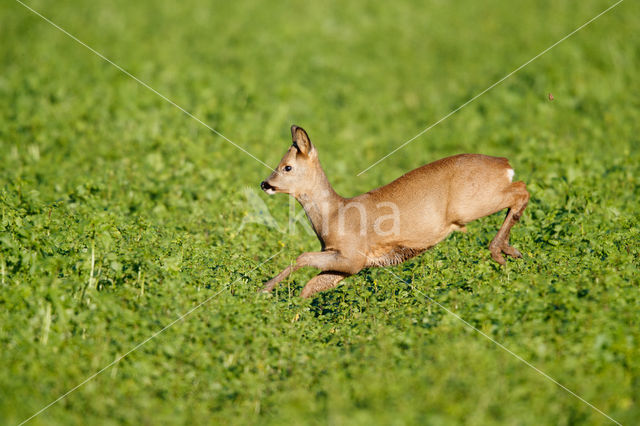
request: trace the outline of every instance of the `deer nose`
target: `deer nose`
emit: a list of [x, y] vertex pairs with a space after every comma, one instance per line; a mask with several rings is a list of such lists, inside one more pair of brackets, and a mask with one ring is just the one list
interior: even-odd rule
[[266, 181], [262, 181], [260, 185], [261, 189], [264, 191], [265, 191], [270, 188], [270, 186]]

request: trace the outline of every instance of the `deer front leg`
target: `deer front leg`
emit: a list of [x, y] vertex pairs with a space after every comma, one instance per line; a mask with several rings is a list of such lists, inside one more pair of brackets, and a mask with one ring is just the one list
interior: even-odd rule
[[301, 295], [302, 298], [308, 298], [318, 292], [327, 290], [336, 287], [340, 281], [352, 274], [329, 271], [324, 271], [317, 275], [308, 282], [303, 289]]
[[273, 278], [266, 283], [260, 291], [265, 293], [270, 292], [274, 289], [277, 284], [288, 277], [291, 273], [298, 269], [294, 265], [290, 265]]
[[273, 290], [277, 284], [286, 278], [292, 273], [303, 267], [308, 266], [313, 267], [322, 271], [334, 271], [340, 273], [345, 273], [351, 275], [360, 271], [364, 266], [365, 262], [365, 258], [359, 255], [351, 257], [347, 257], [336, 251], [325, 251], [321, 252], [307, 252], [300, 255], [293, 264], [287, 267], [275, 277], [267, 282], [261, 290], [263, 292], [269, 292]]

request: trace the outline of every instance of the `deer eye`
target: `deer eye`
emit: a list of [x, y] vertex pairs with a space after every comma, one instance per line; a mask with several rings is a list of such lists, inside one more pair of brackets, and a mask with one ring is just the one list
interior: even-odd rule
[[287, 172], [291, 171], [292, 170], [292, 166], [288, 165], [284, 167], [284, 171]]

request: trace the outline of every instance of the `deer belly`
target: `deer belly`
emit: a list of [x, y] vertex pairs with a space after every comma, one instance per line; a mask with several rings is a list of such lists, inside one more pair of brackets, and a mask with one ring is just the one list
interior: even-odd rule
[[407, 260], [424, 252], [427, 248], [414, 248], [402, 246], [396, 246], [391, 248], [387, 247], [372, 250], [367, 256], [367, 262], [366, 267], [381, 267], [395, 265], [399, 264]]

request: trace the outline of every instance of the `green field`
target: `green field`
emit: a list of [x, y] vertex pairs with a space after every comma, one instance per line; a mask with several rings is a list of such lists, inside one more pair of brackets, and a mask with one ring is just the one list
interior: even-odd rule
[[[255, 290], [304, 251], [318, 250], [320, 244], [299, 225], [288, 232], [289, 200], [285, 195], [267, 197], [258, 187], [270, 170], [13, 0], [0, 5], [0, 424], [19, 424], [207, 299], [206, 303], [31, 420], [28, 424], [399, 424], [468, 425], [612, 424], [609, 419], [477, 332], [472, 325], [622, 424], [638, 424], [640, 409], [640, 3], [627, 0], [366, 173], [356, 174], [613, 4], [614, 0], [558, 1], [301, 2], [219, 1], [28, 1], [29, 5], [272, 167], [290, 145], [289, 125], [296, 123], [308, 130], [331, 182], [342, 196], [353, 196], [387, 182], [413, 168], [448, 155], [469, 151], [507, 157], [533, 196], [510, 240], [525, 256], [500, 269], [486, 248], [504, 218], [502, 213], [475, 222], [422, 255], [394, 268], [364, 270], [336, 289], [306, 301], [297, 297], [314, 270], [295, 273], [271, 296]], [[250, 222], [263, 202], [279, 228]]]

